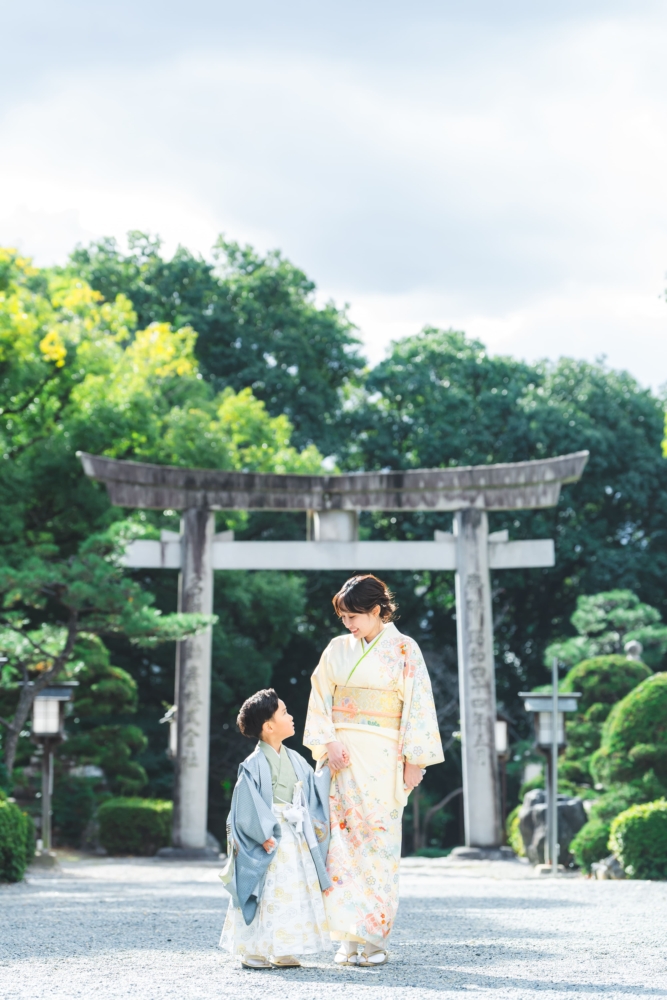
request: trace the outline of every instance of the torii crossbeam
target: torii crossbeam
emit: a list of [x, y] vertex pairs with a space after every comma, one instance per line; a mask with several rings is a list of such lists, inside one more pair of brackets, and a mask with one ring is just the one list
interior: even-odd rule
[[[267, 474], [181, 468], [117, 460], [79, 452], [86, 475], [106, 484], [111, 502], [116, 506], [182, 510], [181, 533], [163, 532], [160, 541], [136, 541], [127, 548], [126, 563], [129, 567], [180, 569], [179, 611], [212, 613], [214, 569], [344, 571], [455, 570], [456, 576], [457, 635], [461, 716], [465, 834], [467, 846], [493, 850], [503, 843], [495, 733], [496, 709], [491, 600], [490, 570], [554, 566], [553, 540], [509, 541], [507, 531], [488, 534], [488, 511], [546, 508], [557, 504], [562, 484], [579, 480], [589, 455], [585, 451], [544, 460], [494, 465], [321, 476]], [[206, 851], [211, 651], [210, 631], [178, 643], [175, 700], [178, 726], [175, 774], [173, 846], [189, 854]], [[215, 536], [214, 511], [222, 509], [308, 511], [314, 540], [303, 542], [237, 542], [230, 531]], [[454, 511], [454, 534], [436, 531], [434, 542], [358, 542], [358, 512], [362, 510], [404, 510]]]

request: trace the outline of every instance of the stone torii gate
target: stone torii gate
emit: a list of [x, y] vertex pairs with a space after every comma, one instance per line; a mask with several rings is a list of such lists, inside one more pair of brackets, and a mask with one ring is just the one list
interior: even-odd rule
[[[507, 531], [488, 533], [488, 512], [544, 508], [557, 505], [561, 485], [579, 480], [589, 456], [585, 451], [544, 460], [495, 465], [319, 476], [266, 474], [159, 466], [78, 453], [87, 476], [105, 483], [111, 502], [118, 507], [182, 510], [181, 533], [162, 531], [161, 541], [135, 541], [127, 548], [127, 567], [179, 569], [179, 611], [209, 614], [213, 611], [213, 570], [303, 570], [318, 571], [451, 570], [456, 572], [457, 636], [461, 717], [465, 837], [467, 847], [498, 849], [502, 840], [498, 768], [495, 741], [496, 708], [490, 570], [553, 566], [555, 561], [553, 540], [509, 541]], [[206, 850], [210, 711], [211, 630], [178, 643], [175, 699], [177, 719], [173, 845], [190, 856]], [[454, 533], [436, 531], [434, 542], [358, 541], [358, 512], [362, 510], [454, 512]], [[308, 514], [308, 541], [234, 541], [231, 531], [215, 535], [214, 510], [302, 511]]]

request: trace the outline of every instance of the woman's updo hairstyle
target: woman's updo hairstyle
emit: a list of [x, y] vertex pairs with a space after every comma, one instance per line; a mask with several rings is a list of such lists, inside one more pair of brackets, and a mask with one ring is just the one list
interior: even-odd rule
[[367, 574], [353, 577], [347, 580], [332, 601], [336, 614], [340, 617], [344, 612], [370, 614], [377, 605], [381, 608], [379, 616], [382, 622], [392, 622], [397, 607], [393, 594], [382, 580], [371, 574]]

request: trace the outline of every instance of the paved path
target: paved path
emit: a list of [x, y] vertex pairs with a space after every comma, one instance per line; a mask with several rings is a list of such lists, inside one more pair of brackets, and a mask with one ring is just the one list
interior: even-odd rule
[[375, 970], [333, 968], [326, 954], [301, 969], [260, 972], [243, 971], [216, 948], [227, 900], [217, 877], [218, 865], [140, 860], [65, 860], [57, 874], [32, 872], [24, 884], [0, 887], [0, 997], [4, 1000], [120, 1000], [127, 997], [136, 1000], [367, 1000], [442, 1000], [462, 996], [517, 1000], [604, 997], [667, 998], [667, 884], [642, 882], [595, 882], [575, 877], [539, 878], [519, 862], [456, 864], [405, 862], [402, 874], [402, 898], [389, 966]]

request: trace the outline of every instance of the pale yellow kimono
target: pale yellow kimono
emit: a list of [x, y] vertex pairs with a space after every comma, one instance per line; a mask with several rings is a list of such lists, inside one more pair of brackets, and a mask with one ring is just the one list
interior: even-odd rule
[[335, 775], [331, 784], [331, 840], [326, 867], [334, 886], [325, 892], [325, 910], [333, 940], [361, 940], [382, 946], [391, 930], [398, 905], [398, 873], [401, 849], [402, 814], [408, 795], [404, 787], [403, 760], [425, 767], [444, 760], [429, 676], [418, 644], [400, 633], [394, 624], [387, 624], [376, 641], [367, 644], [348, 635], [335, 638], [325, 650], [313, 676], [304, 740], [318, 762], [327, 755], [326, 744], [334, 740], [342, 742], [350, 753], [351, 765]]

